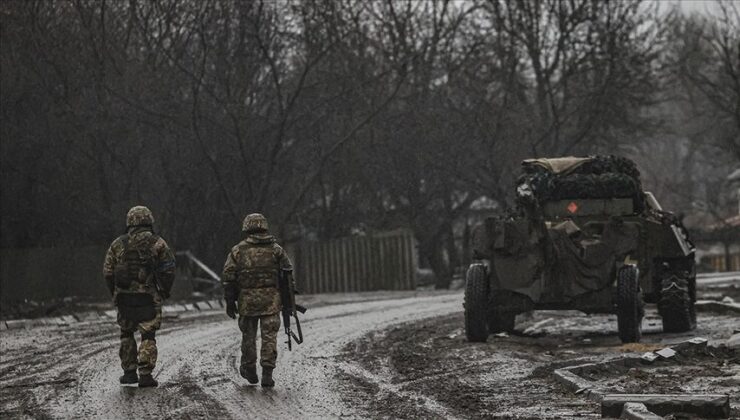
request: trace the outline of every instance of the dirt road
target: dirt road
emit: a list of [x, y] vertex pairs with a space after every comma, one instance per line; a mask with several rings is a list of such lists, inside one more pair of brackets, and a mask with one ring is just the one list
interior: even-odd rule
[[433, 296], [383, 300], [327, 306], [311, 309], [303, 320], [305, 343], [290, 352], [280, 342], [278, 367], [275, 374], [278, 386], [272, 391], [249, 385], [238, 375], [239, 335], [236, 323], [218, 312], [165, 320], [164, 328], [157, 336], [160, 361], [155, 373], [161, 386], [155, 390], [120, 386], [116, 380], [121, 373], [117, 355], [118, 329], [110, 323], [79, 323], [72, 327], [46, 327], [2, 332], [0, 371], [0, 411], [3, 417], [24, 418], [305, 418], [354, 417], [362, 415], [344, 403], [338, 389], [336, 375], [346, 364], [336, 357], [347, 344], [374, 330], [382, 329], [394, 324], [462, 311], [462, 295], [458, 293]]
[[[341, 357], [346, 360], [346, 368], [339, 376], [348, 404], [362, 410], [369, 418], [482, 419], [577, 419], [601, 417], [599, 404], [564, 389], [552, 375], [554, 369], [591, 362], [598, 362], [660, 349], [696, 336], [706, 337], [713, 341], [729, 337], [738, 325], [738, 316], [701, 313], [697, 330], [687, 333], [665, 334], [661, 332], [659, 316], [651, 307], [643, 324], [645, 334], [641, 343], [622, 344], [618, 338], [615, 317], [608, 315], [586, 315], [568, 311], [540, 311], [518, 318], [515, 334], [491, 335], [486, 343], [469, 343], [465, 338], [462, 313], [456, 313], [372, 332], [347, 346]], [[740, 416], [740, 396], [737, 392], [740, 376], [740, 366], [737, 356], [715, 353], [712, 357], [665, 365], [655, 370], [635, 369], [628, 372], [605, 372], [604, 378], [591, 378], [617, 393], [730, 393], [733, 418]]]
[[[641, 344], [622, 345], [617, 337], [615, 316], [546, 311], [519, 315], [515, 334], [491, 336], [487, 343], [467, 343], [462, 326], [462, 292], [441, 294], [421, 293], [413, 297], [383, 295], [370, 302], [367, 296], [353, 296], [351, 302], [312, 307], [303, 319], [305, 343], [288, 353], [281, 334], [275, 390], [248, 385], [237, 373], [240, 337], [236, 323], [218, 311], [189, 313], [165, 320], [164, 328], [158, 335], [160, 362], [155, 372], [161, 387], [147, 390], [119, 386], [118, 329], [112, 322], [77, 323], [72, 326], [2, 331], [0, 346], [0, 417], [15, 418], [454, 418], [598, 418], [598, 405], [564, 390], [552, 379], [552, 371], [558, 367], [655, 349], [699, 335], [716, 341], [729, 336], [738, 326], [737, 314], [700, 313], [698, 330], [682, 334], [662, 334], [654, 307], [649, 309], [643, 325], [645, 335]], [[740, 380], [740, 367], [735, 356], [707, 360], [706, 369], [693, 368], [691, 377], [661, 372], [662, 381], [671, 385], [670, 392], [692, 392], [699, 388], [725, 392]], [[625, 384], [619, 376], [608, 378], [617, 388], [640, 384], [657, 387], [644, 372], [636, 372]], [[737, 295], [736, 288], [701, 291], [703, 295]], [[740, 413], [740, 395], [732, 394], [733, 413]]]

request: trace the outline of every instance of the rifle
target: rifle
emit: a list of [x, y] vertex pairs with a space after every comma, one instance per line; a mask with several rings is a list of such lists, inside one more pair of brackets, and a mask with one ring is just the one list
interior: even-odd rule
[[[295, 295], [296, 293], [292, 276], [292, 270], [281, 269], [279, 279], [279, 289], [282, 305], [282, 316], [283, 324], [287, 338], [288, 349], [292, 351], [292, 342], [294, 339], [297, 344], [303, 343], [303, 337], [301, 328], [297, 313], [305, 313], [307, 308], [295, 303]], [[291, 330], [291, 316], [295, 319], [297, 335]]]
[[155, 261], [151, 260], [150, 259], [149, 263], [152, 282], [155, 289], [158, 294], [158, 295], [163, 297], [163, 289], [160, 283], [158, 278], [159, 272], [158, 267], [155, 267]]
[[[166, 299], [169, 298], [169, 291], [166, 293], [164, 293], [165, 289], [161, 284], [158, 277], [161, 272], [171, 267], [175, 267], [175, 263], [173, 259], [173, 261], [163, 263], [157, 268], [152, 270], [152, 281], [155, 288], [157, 292], [161, 297]], [[170, 281], [169, 285], [171, 289], [172, 284]]]

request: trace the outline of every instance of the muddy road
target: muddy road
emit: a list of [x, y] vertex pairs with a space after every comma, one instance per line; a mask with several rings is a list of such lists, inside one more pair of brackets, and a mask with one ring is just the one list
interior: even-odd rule
[[[699, 314], [699, 326], [694, 332], [679, 334], [663, 334], [660, 329], [660, 320], [654, 310], [648, 309], [642, 342], [623, 345], [617, 335], [615, 317], [606, 315], [586, 316], [575, 312], [555, 311], [537, 311], [529, 317], [518, 317], [515, 334], [491, 335], [486, 343], [470, 343], [465, 340], [462, 313], [457, 313], [373, 332], [346, 346], [340, 358], [344, 359], [346, 368], [339, 376], [345, 397], [351, 406], [362, 409], [365, 415], [374, 418], [455, 418], [548, 419], [601, 418], [599, 404], [564, 389], [552, 376], [554, 369], [656, 350], [698, 336], [718, 340], [729, 337], [740, 324], [736, 315]], [[656, 367], [622, 372], [606, 371], [603, 376], [588, 379], [602, 382], [614, 392], [653, 393], [730, 393], [734, 418], [740, 418], [740, 362], [737, 355], [717, 354], [711, 357]]]
[[[697, 337], [707, 338], [711, 344], [719, 344], [740, 330], [740, 316], [736, 313], [699, 312], [695, 331], [670, 334], [663, 333], [661, 320], [654, 305], [647, 305], [643, 328], [643, 337], [640, 343], [622, 344], [618, 338], [616, 315], [586, 315], [573, 311], [538, 311], [517, 316], [515, 333], [491, 335], [485, 343], [468, 343], [465, 338], [462, 310], [450, 314], [373, 331], [346, 345], [339, 357], [344, 363], [338, 377], [346, 404], [357, 408], [365, 416], [375, 418], [439, 418], [564, 419], [601, 418], [599, 404], [564, 389], [551, 374], [555, 369], [587, 363], [597, 363], [625, 356], [637, 356]], [[649, 366], [627, 369], [607, 369], [588, 379], [614, 393], [717, 393], [730, 395], [731, 417], [740, 419], [740, 350], [709, 350], [704, 353], [657, 362]], [[740, 280], [716, 278], [723, 281], [703, 281], [698, 288], [699, 299], [740, 301]]]
[[[240, 336], [236, 323], [218, 311], [188, 313], [165, 319], [163, 330], [158, 335], [159, 361], [155, 374], [161, 385], [157, 390], [119, 386], [118, 329], [112, 322], [81, 322], [71, 326], [2, 331], [0, 345], [0, 418], [528, 418], [588, 418], [600, 416], [597, 404], [565, 390], [552, 379], [554, 368], [652, 350], [699, 335], [715, 341], [727, 338], [740, 326], [737, 315], [700, 312], [698, 330], [684, 334], [662, 334], [655, 308], [648, 308], [642, 344], [621, 345], [617, 336], [615, 316], [543, 311], [518, 316], [515, 334], [491, 336], [487, 343], [468, 343], [464, 339], [461, 292], [440, 294], [423, 292], [410, 297], [384, 295], [369, 302], [365, 296], [348, 303], [313, 305], [302, 321], [306, 341], [289, 353], [280, 335], [278, 367], [275, 372], [277, 387], [271, 390], [249, 385], [238, 374]], [[655, 392], [690, 392], [697, 389], [725, 392], [740, 383], [740, 366], [736, 357], [722, 356], [701, 361], [691, 369], [691, 378], [676, 376], [676, 372], [661, 372], [661, 381], [653, 381], [646, 372], [608, 372], [604, 380], [626, 389], [635, 384]], [[731, 398], [734, 414], [740, 416], [740, 397], [735, 390]], [[704, 293], [720, 296], [738, 292], [734, 290], [711, 289]]]
[[76, 323], [73, 327], [41, 327], [28, 330], [3, 330], [0, 346], [0, 416], [8, 418], [315, 418], [362, 416], [342, 399], [336, 376], [344, 362], [336, 357], [346, 345], [368, 333], [395, 324], [461, 311], [462, 294], [456, 293], [397, 299], [388, 299], [311, 308], [302, 321], [306, 341], [289, 352], [279, 335], [279, 357], [275, 377], [278, 385], [273, 390], [249, 385], [238, 373], [240, 335], [236, 323], [219, 312], [165, 319], [163, 330], [158, 333], [159, 360], [155, 375], [160, 384], [158, 389], [142, 389], [120, 386], [117, 382], [121, 372], [117, 353], [119, 329], [111, 322]]

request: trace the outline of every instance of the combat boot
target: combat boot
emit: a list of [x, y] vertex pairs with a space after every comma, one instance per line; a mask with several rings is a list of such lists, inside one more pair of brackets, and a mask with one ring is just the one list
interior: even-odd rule
[[158, 386], [158, 382], [153, 378], [151, 374], [144, 374], [139, 376], [138, 382], [138, 386], [141, 388], [150, 387], [156, 387]]
[[241, 365], [240, 368], [240, 373], [242, 377], [246, 379], [251, 384], [258, 384], [259, 380], [257, 373], [256, 366], [254, 365], [249, 366]]
[[122, 376], [120, 376], [119, 380], [121, 384], [135, 384], [139, 381], [136, 370], [126, 370]]
[[263, 367], [262, 374], [261, 386], [264, 387], [274, 387], [275, 383], [272, 377], [273, 368], [271, 368]]

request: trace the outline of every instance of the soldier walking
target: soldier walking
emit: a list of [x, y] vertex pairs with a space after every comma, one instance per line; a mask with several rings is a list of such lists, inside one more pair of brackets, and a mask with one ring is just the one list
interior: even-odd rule
[[[175, 259], [165, 240], [153, 232], [153, 215], [147, 207], [135, 206], [129, 210], [126, 220], [127, 232], [113, 241], [107, 252], [103, 267], [104, 279], [118, 309], [117, 322], [121, 330], [119, 355], [124, 373], [120, 378], [120, 384], [133, 384], [138, 383], [138, 387], [156, 387], [159, 383], [151, 376], [157, 360], [157, 351], [155, 334], [161, 325], [161, 308], [163, 300], [169, 297], [174, 280]], [[137, 328], [141, 336], [141, 343], [138, 348], [134, 335]]]
[[256, 348], [256, 338], [258, 323], [261, 334], [260, 363], [262, 367], [262, 375], [261, 386], [266, 387], [274, 387], [272, 373], [276, 365], [277, 351], [277, 336], [280, 326], [281, 299], [277, 285], [281, 270], [292, 271], [292, 264], [286, 252], [269, 233], [267, 220], [262, 214], [254, 213], [245, 217], [242, 228], [247, 237], [233, 247], [227, 257], [223, 272], [222, 280], [227, 315], [235, 320], [238, 303], [239, 325], [242, 335], [240, 375], [255, 385], [259, 380], [256, 368], [257, 355]]

